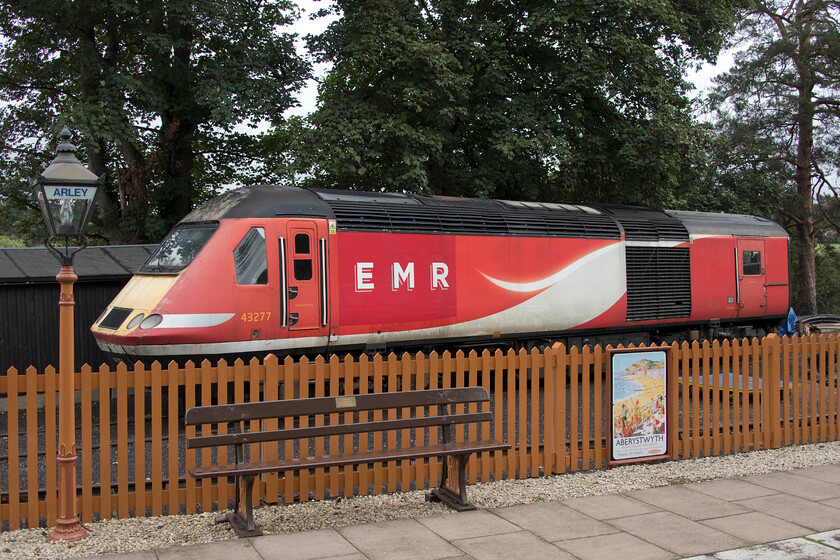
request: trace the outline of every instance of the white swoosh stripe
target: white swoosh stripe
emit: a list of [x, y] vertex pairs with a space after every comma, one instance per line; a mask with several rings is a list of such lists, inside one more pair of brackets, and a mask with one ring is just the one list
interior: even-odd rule
[[492, 283], [506, 290], [516, 292], [526, 293], [541, 290], [549, 287], [566, 278], [581, 268], [588, 263], [598, 258], [604, 254], [615, 250], [621, 244], [613, 244], [592, 252], [572, 263], [568, 266], [554, 274], [543, 279], [532, 282], [521, 283], [509, 282], [501, 280], [491, 277], [480, 271], [479, 272]]
[[231, 319], [236, 314], [232, 313], [210, 313], [206, 314], [166, 314], [162, 316], [162, 321], [155, 329], [168, 328], [188, 328], [211, 327], [219, 325]]
[[683, 244], [688, 243], [687, 241], [626, 241], [623, 243], [627, 246], [636, 247], [660, 247], [671, 248], [676, 247]]

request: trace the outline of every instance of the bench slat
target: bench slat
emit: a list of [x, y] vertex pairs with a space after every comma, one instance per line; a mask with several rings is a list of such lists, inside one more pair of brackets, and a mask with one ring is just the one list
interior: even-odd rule
[[417, 447], [371, 451], [361, 453], [341, 454], [333, 456], [311, 457], [253, 463], [230, 464], [189, 470], [190, 475], [196, 478], [205, 478], [235, 475], [247, 475], [305, 469], [375, 463], [405, 459], [425, 458], [510, 449], [510, 445], [493, 440], [458, 442]]
[[197, 436], [187, 439], [187, 448], [194, 449], [227, 445], [231, 445], [300, 439], [368, 432], [375, 432], [391, 430], [453, 425], [467, 423], [492, 421], [493, 415], [490, 411], [486, 412], [410, 418], [315, 427], [294, 428], [222, 434], [217, 434], [206, 436]]
[[458, 388], [381, 393], [333, 397], [320, 397], [262, 402], [204, 406], [188, 409], [185, 416], [186, 425], [278, 418], [282, 418], [306, 415], [354, 412], [367, 410], [485, 402], [489, 401], [489, 396], [485, 387], [466, 387]]

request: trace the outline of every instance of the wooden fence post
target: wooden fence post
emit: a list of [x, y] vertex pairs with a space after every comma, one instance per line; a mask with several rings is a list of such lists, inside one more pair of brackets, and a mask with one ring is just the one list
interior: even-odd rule
[[[677, 460], [680, 458], [680, 432], [681, 428], [680, 421], [680, 412], [679, 408], [680, 402], [679, 395], [681, 390], [679, 380], [680, 345], [676, 342], [672, 342], [671, 348], [668, 358], [670, 362], [668, 366], [669, 377], [666, 381], [668, 398], [666, 411], [667, 417], [667, 433], [668, 437], [667, 448], [668, 453], [672, 459]], [[683, 394], [684, 399], [689, 398], [687, 389]], [[612, 429], [612, 419], [610, 419], [610, 429]]]
[[764, 387], [763, 396], [768, 404], [766, 409], [768, 414], [766, 421], [769, 428], [764, 430], [766, 437], [769, 437], [769, 447], [775, 449], [780, 448], [782, 443], [781, 422], [781, 397], [782, 393], [781, 378], [781, 355], [780, 340], [778, 336], [772, 334], [764, 338], [763, 343], [765, 350], [763, 354], [764, 376]]
[[555, 415], [555, 442], [554, 446], [556, 459], [552, 474], [562, 474], [566, 472], [569, 454], [566, 443], [568, 437], [566, 424], [567, 412], [566, 396], [567, 392], [567, 374], [568, 352], [566, 346], [561, 344], [554, 355], [554, 361], [555, 381], [553, 394]]

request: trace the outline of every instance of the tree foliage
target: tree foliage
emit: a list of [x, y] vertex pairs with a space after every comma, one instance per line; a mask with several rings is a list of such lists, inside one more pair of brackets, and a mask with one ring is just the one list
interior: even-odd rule
[[107, 191], [97, 225], [110, 242], [144, 242], [158, 239], [198, 201], [234, 177], [233, 169], [249, 170], [253, 138], [234, 130], [235, 125], [262, 119], [278, 122], [284, 110], [296, 103], [293, 95], [308, 75], [308, 66], [295, 51], [294, 36], [282, 31], [298, 14], [291, 0], [262, 1], [258, 0], [101, 0], [82, 2], [47, 0], [0, 1], [0, 100], [5, 104], [0, 115], [0, 130], [4, 135], [0, 183], [7, 213], [31, 203], [23, 178], [30, 177], [52, 159], [53, 141], [64, 122], [78, 133], [73, 141], [85, 148], [80, 153], [94, 174], [108, 173]]
[[732, 16], [730, 1], [693, 2], [684, 0], [592, 2], [588, 0], [525, 0], [514, 2], [488, 0], [336, 0], [335, 9], [340, 16], [322, 35], [311, 38], [310, 45], [319, 60], [333, 65], [320, 88], [319, 106], [310, 119], [298, 152], [298, 168], [311, 174], [315, 185], [505, 198], [567, 198], [673, 205], [698, 149], [682, 76], [691, 60], [713, 60]]
[[829, 230], [836, 233], [840, 221], [834, 219], [838, 211], [836, 180], [840, 164], [840, 27], [840, 2], [833, 0], [751, 0], [739, 19], [734, 44], [740, 48], [733, 69], [719, 78], [708, 107], [715, 116], [721, 151], [729, 161], [723, 160], [721, 177], [743, 181], [745, 188], [752, 190], [751, 199], [774, 200], [779, 219], [796, 233], [798, 302], [803, 313], [815, 313], [818, 308], [815, 243]]

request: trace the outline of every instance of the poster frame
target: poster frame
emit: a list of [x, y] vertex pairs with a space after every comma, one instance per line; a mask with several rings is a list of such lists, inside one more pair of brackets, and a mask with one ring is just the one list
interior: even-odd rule
[[[606, 394], [609, 407], [607, 411], [607, 426], [609, 431], [607, 455], [607, 465], [615, 465], [656, 461], [672, 459], [672, 448], [674, 435], [678, 428], [674, 412], [676, 404], [672, 402], [678, 393], [674, 385], [671, 373], [671, 346], [650, 346], [649, 347], [627, 348], [608, 348], [607, 373], [607, 389]], [[615, 458], [616, 436], [613, 421], [615, 414], [616, 403], [613, 392], [616, 372], [616, 359], [627, 354], [642, 354], [644, 353], [661, 353], [664, 360], [664, 395], [665, 403], [664, 410], [665, 444], [661, 453], [641, 455], [628, 458]]]

